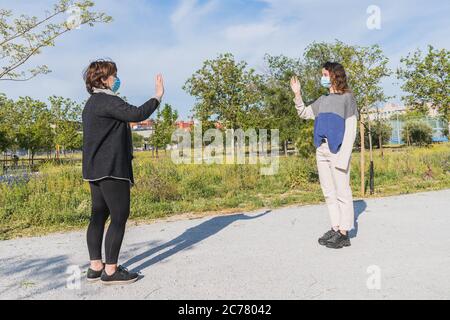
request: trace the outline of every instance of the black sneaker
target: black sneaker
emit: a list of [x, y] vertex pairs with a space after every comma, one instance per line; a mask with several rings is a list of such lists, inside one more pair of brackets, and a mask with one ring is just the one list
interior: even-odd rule
[[338, 232], [332, 229], [331, 229], [322, 236], [318, 241], [320, 245], [326, 246], [329, 240]]
[[103, 284], [108, 284], [106, 285], [115, 284], [129, 284], [133, 283], [137, 280], [139, 275], [136, 273], [131, 273], [125, 268], [119, 265], [115, 273], [111, 275], [106, 275], [108, 274], [104, 270], [101, 276], [101, 280]]
[[348, 235], [344, 235], [340, 232], [336, 232], [336, 234], [330, 239], [326, 245], [327, 248], [340, 249], [344, 247], [348, 247], [352, 245], [351, 244], [350, 239]]
[[99, 271], [92, 270], [90, 267], [87, 272], [87, 281], [90, 282], [95, 282], [101, 279], [101, 274], [102, 276], [103, 269]]

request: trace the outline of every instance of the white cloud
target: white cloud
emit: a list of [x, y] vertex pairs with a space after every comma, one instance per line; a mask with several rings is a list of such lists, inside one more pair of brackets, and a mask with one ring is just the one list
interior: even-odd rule
[[[285, 55], [295, 57], [301, 56], [305, 47], [313, 41], [332, 41], [336, 38], [350, 44], [368, 45], [378, 43], [391, 59], [391, 67], [396, 68], [400, 57], [419, 46], [424, 47], [428, 42], [440, 48], [448, 48], [450, 44], [448, 19], [444, 21], [442, 13], [449, 1], [441, 1], [442, 6], [425, 4], [418, 1], [378, 1], [382, 12], [382, 30], [369, 31], [366, 26], [366, 10], [371, 1], [352, 0], [336, 5], [336, 1], [290, 0], [262, 0], [258, 2], [239, 0], [207, 0], [161, 1], [135, 0], [124, 5], [122, 0], [96, 0], [96, 10], [105, 11], [113, 16], [115, 21], [111, 24], [76, 30], [58, 40], [55, 47], [45, 49], [42, 54], [32, 59], [28, 65], [47, 64], [54, 72], [25, 83], [1, 83], [0, 91], [13, 98], [26, 94], [44, 100], [52, 94], [61, 95], [81, 101], [88, 98], [80, 74], [90, 60], [100, 57], [110, 57], [118, 63], [120, 76], [123, 81], [122, 94], [126, 95], [132, 103], [139, 104], [154, 93], [153, 77], [158, 71], [164, 74], [167, 86], [165, 101], [172, 104], [179, 111], [182, 118], [187, 118], [194, 99], [182, 91], [182, 85], [202, 64], [204, 60], [214, 58], [218, 53], [231, 52], [237, 59], [247, 61], [251, 67], [262, 70], [262, 58], [265, 53]], [[15, 12], [39, 15], [56, 0], [43, 0], [39, 2], [0, 0], [0, 8], [12, 7]], [[389, 94], [397, 93], [398, 87], [390, 85], [387, 81], [385, 87]]]
[[254, 24], [249, 24], [237, 25], [228, 27], [225, 31], [225, 36], [228, 40], [233, 41], [252, 41], [256, 40], [258, 41], [265, 37], [269, 36], [279, 29], [279, 28], [271, 23], [258, 23]]
[[195, 21], [212, 12], [216, 9], [218, 4], [217, 0], [211, 0], [204, 4], [200, 5], [197, 0], [180, 0], [179, 5], [171, 15], [170, 18], [173, 26], [176, 27], [180, 24]]

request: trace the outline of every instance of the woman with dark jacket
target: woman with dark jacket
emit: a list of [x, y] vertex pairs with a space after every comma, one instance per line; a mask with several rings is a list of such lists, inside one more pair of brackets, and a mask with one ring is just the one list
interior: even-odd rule
[[[131, 106], [116, 94], [120, 86], [120, 81], [117, 75], [117, 65], [111, 61], [99, 60], [91, 63], [84, 73], [84, 78], [87, 90], [91, 95], [86, 104], [82, 114], [83, 132], [83, 179], [89, 182], [90, 186], [92, 202], [92, 214], [87, 233], [87, 242], [91, 263], [87, 275], [88, 282], [100, 280], [105, 284], [125, 284], [135, 282], [139, 274], [129, 272], [124, 268], [118, 265], [119, 254], [124, 235], [126, 223], [130, 213], [130, 189], [134, 183], [132, 167], [133, 152], [132, 137], [129, 122], [139, 122], [148, 119], [158, 107], [164, 93], [163, 77], [159, 74], [156, 78], [156, 95], [140, 107]], [[108, 216], [111, 221], [105, 239], [105, 264], [102, 259], [102, 244], [105, 226]]]

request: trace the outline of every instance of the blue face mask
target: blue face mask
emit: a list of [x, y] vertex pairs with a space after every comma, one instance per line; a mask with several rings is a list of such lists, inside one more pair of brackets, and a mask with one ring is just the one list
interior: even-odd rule
[[121, 83], [120, 79], [117, 77], [116, 77], [114, 82], [111, 88], [111, 90], [115, 93], [117, 93], [118, 89], [119, 90]]
[[326, 88], [331, 88], [331, 82], [330, 77], [328, 77], [322, 76], [321, 81], [321, 85]]

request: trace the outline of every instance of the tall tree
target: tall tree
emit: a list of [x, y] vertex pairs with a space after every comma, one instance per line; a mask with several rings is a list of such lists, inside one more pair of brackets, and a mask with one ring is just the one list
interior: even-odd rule
[[37, 151], [46, 151], [51, 150], [54, 144], [54, 132], [51, 124], [52, 116], [45, 103], [33, 99], [29, 97], [21, 97], [16, 101], [15, 106], [18, 122], [13, 126], [16, 133], [18, 147], [29, 151], [29, 157], [32, 162]]
[[236, 129], [241, 128], [245, 129], [252, 120], [251, 114], [254, 109], [261, 101], [259, 87], [261, 77], [255, 73], [254, 69], [249, 69], [246, 62], [236, 62], [234, 56], [229, 53], [219, 55], [215, 60], [206, 60], [201, 69], [195, 72], [190, 79], [187, 80], [183, 88], [187, 92], [197, 100], [193, 110], [196, 118], [202, 121], [203, 130], [213, 127], [214, 121], [220, 121], [227, 129]]
[[54, 136], [55, 147], [57, 151], [57, 159], [59, 156], [59, 151], [62, 146], [64, 152], [67, 150], [74, 150], [80, 148], [81, 133], [81, 122], [82, 106], [68, 98], [53, 96], [49, 98], [50, 106], [50, 110], [52, 117], [51, 121], [54, 129]]
[[299, 131], [305, 128], [305, 124], [306, 120], [299, 119], [297, 112], [293, 105], [291, 88], [289, 86], [289, 80], [294, 75], [303, 73], [303, 66], [300, 60], [287, 57], [283, 55], [277, 56], [265, 55], [265, 63], [266, 69], [263, 75], [263, 82], [261, 88], [266, 119], [266, 122], [261, 127], [279, 128], [279, 137], [286, 155], [287, 153], [287, 145], [289, 141], [295, 142], [299, 135]]
[[[27, 70], [22, 69], [28, 60], [34, 56], [39, 54], [43, 48], [47, 47], [54, 46], [57, 38], [79, 26], [84, 25], [94, 26], [97, 23], [108, 23], [113, 19], [104, 13], [94, 12], [90, 10], [94, 5], [94, 2], [89, 0], [82, 0], [78, 1], [70, 0], [58, 0], [51, 10], [46, 12], [43, 17], [29, 16], [24, 14], [15, 16], [11, 10], [0, 9], [0, 59], [2, 62], [0, 72], [0, 80], [21, 81], [26, 81], [40, 74], [44, 74], [50, 72], [48, 66], [44, 65], [33, 67]], [[66, 19], [57, 19], [68, 13], [72, 15], [66, 15]]]
[[403, 81], [402, 90], [408, 94], [402, 98], [405, 103], [415, 109], [422, 110], [428, 110], [429, 106], [435, 108], [443, 118], [450, 122], [450, 50], [444, 49], [438, 50], [429, 44], [427, 53], [425, 57], [419, 48], [413, 53], [401, 59], [402, 66], [397, 70], [397, 77]]

